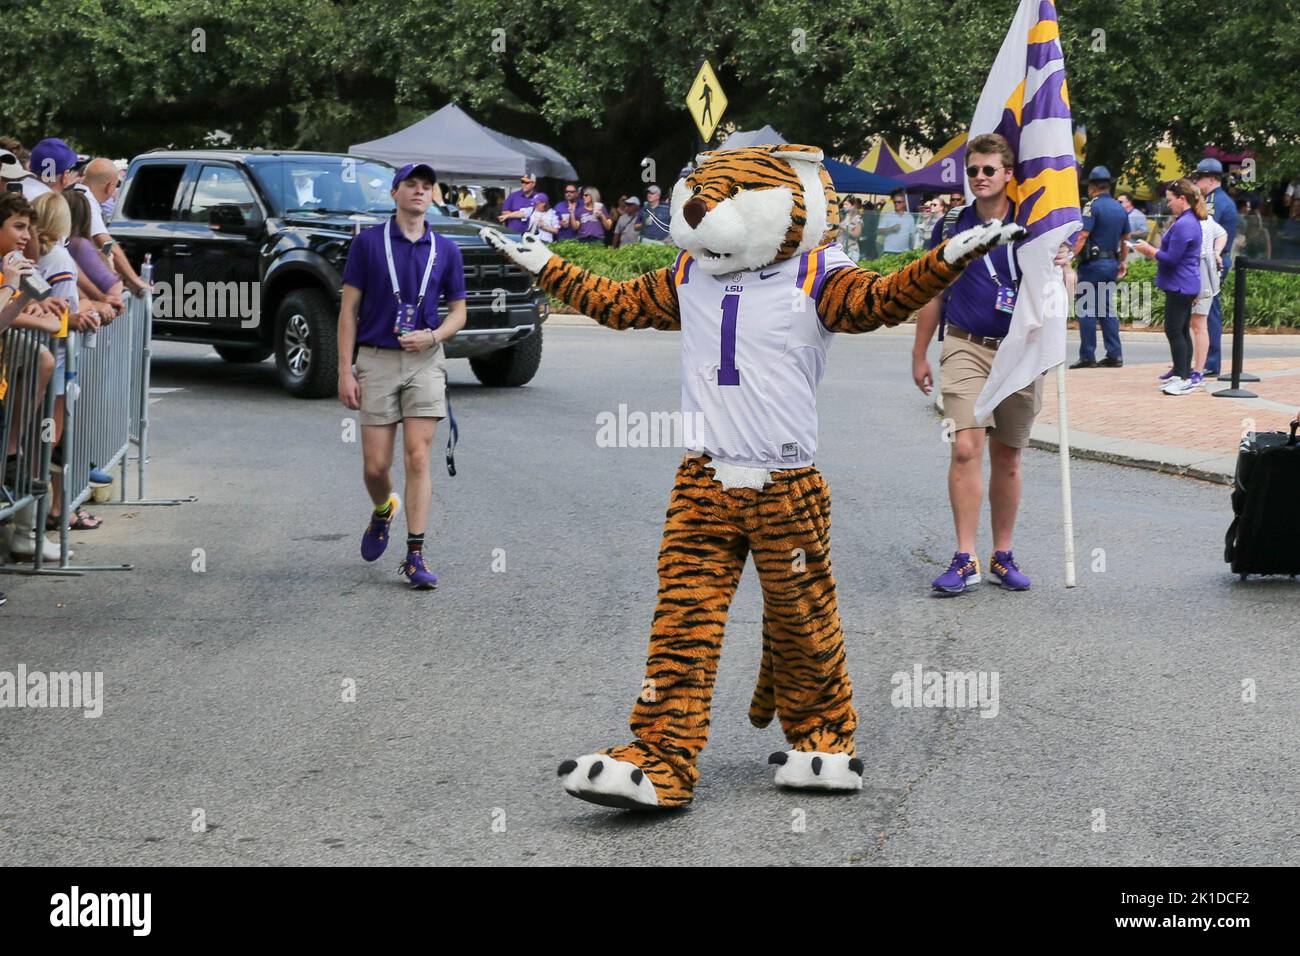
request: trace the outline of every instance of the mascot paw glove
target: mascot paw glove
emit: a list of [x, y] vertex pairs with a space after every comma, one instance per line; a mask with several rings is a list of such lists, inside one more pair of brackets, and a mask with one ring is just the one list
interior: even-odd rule
[[529, 272], [535, 274], [540, 273], [553, 254], [537, 236], [530, 234], [525, 236], [518, 242], [508, 238], [498, 230], [485, 227], [479, 231], [480, 236], [491, 246]]
[[944, 258], [947, 263], [955, 265], [963, 261], [967, 262], [985, 254], [997, 246], [1019, 240], [1028, 236], [1029, 232], [1020, 225], [1013, 223], [990, 222], [959, 232], [948, 241], [944, 248]]

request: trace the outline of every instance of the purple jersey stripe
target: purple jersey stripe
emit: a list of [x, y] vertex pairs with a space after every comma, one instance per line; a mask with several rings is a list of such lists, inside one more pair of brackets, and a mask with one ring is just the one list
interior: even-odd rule
[[825, 249], [820, 249], [813, 252], [816, 256], [816, 268], [812, 286], [811, 297], [814, 301], [819, 297], [821, 287], [826, 278], [825, 261]]
[[807, 274], [809, 253], [805, 253], [801, 257], [795, 286], [802, 287], [805, 281]]

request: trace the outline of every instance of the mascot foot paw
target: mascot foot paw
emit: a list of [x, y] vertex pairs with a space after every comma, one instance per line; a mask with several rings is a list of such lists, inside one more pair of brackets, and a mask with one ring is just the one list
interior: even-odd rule
[[564, 761], [557, 770], [567, 794], [604, 806], [634, 810], [657, 809], [661, 807], [653, 785], [642, 770], [633, 763], [615, 759], [605, 754], [591, 754]]
[[835, 791], [847, 791], [860, 790], [863, 785], [862, 779], [863, 765], [861, 760], [846, 753], [829, 753], [790, 750], [774, 752], [767, 761], [778, 766], [775, 776], [775, 782], [778, 786], [799, 789], [817, 789]]

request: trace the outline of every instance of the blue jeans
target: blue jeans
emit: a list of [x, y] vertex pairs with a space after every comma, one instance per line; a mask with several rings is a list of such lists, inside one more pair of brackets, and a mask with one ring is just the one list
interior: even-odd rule
[[1080, 266], [1078, 284], [1076, 291], [1076, 313], [1080, 334], [1080, 360], [1086, 362], [1095, 361], [1097, 323], [1101, 325], [1107, 359], [1123, 360], [1118, 320], [1115, 314], [1114, 285], [1118, 271], [1118, 261], [1110, 259], [1090, 262]]

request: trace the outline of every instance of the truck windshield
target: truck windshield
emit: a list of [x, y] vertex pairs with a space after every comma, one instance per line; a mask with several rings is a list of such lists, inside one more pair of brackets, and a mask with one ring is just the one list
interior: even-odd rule
[[385, 164], [351, 157], [318, 156], [314, 157], [288, 157], [252, 165], [253, 172], [280, 216], [289, 212], [354, 213], [391, 213], [395, 207], [389, 192], [395, 169]]

